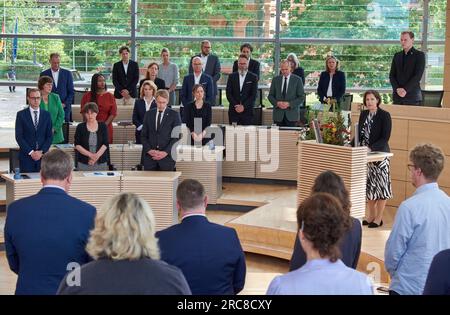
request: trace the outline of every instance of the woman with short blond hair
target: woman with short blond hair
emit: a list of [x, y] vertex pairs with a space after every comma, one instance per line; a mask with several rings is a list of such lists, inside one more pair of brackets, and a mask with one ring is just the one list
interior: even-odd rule
[[83, 294], [170, 294], [176, 295], [191, 294], [190, 289], [181, 271], [177, 268], [159, 260], [160, 256], [157, 240], [154, 235], [155, 231], [155, 219], [152, 211], [148, 204], [136, 194], [130, 193], [120, 193], [106, 201], [100, 210], [86, 248], [94, 261], [82, 266], [79, 272], [81, 282], [79, 286], [67, 284], [72, 278], [68, 274], [61, 284], [57, 294], [68, 294], [72, 295]]

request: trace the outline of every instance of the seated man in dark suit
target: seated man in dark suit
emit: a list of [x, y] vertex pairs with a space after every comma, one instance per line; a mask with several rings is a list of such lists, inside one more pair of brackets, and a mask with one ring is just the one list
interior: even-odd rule
[[203, 295], [207, 294], [220, 295], [226, 294], [230, 295], [239, 293], [244, 288], [246, 271], [245, 257], [239, 240], [236, 231], [231, 228], [209, 222], [205, 215], [205, 211], [208, 201], [203, 185], [197, 181], [192, 179], [186, 179], [177, 188], [177, 205], [182, 217], [182, 222], [159, 232], [155, 234], [159, 239], [162, 260], [181, 269], [194, 295]]
[[49, 60], [51, 67], [40, 74], [40, 77], [45, 76], [50, 76], [53, 80], [52, 93], [58, 94], [62, 103], [65, 115], [65, 121], [68, 122], [73, 120], [71, 118], [72, 112], [71, 106], [74, 100], [74, 93], [75, 95], [72, 73], [68, 70], [60, 67], [60, 55], [57, 53], [52, 53]]
[[157, 107], [149, 110], [145, 113], [141, 136], [142, 146], [143, 144], [141, 163], [145, 170], [150, 170], [173, 171], [175, 167], [175, 162], [172, 156], [172, 148], [178, 141], [179, 137], [173, 137], [173, 133], [179, 135], [181, 131], [181, 121], [179, 113], [167, 107], [169, 100], [169, 94], [167, 90], [158, 90], [155, 95]]
[[121, 56], [121, 60], [117, 62], [113, 65], [112, 74], [112, 78], [113, 84], [115, 88], [114, 92], [114, 96], [116, 99], [116, 105], [134, 105], [135, 98], [138, 96], [136, 87], [139, 80], [139, 68], [138, 64], [129, 58], [130, 51], [128, 47], [124, 46], [118, 50]]
[[215, 97], [212, 77], [206, 73], [202, 71], [202, 59], [199, 57], [194, 57], [192, 60], [193, 73], [189, 74], [184, 77], [182, 87], [180, 92], [180, 96], [181, 100], [183, 106], [186, 106], [193, 101], [192, 91], [195, 84], [202, 84], [205, 92], [205, 102], [212, 104]]
[[[256, 75], [259, 81], [260, 73], [260, 62], [250, 57], [253, 51], [253, 47], [249, 43], [245, 43], [241, 45], [240, 49], [240, 53], [246, 55], [248, 58], [248, 71], [249, 71]], [[238, 69], [238, 60], [234, 60], [232, 71], [237, 73]]]
[[42, 160], [41, 179], [44, 187], [35, 195], [18, 200], [9, 205], [5, 226], [5, 245], [7, 258], [11, 270], [18, 275], [15, 294], [38, 295], [52, 295], [56, 294], [58, 287], [68, 270], [73, 270], [73, 263], [81, 265], [87, 262], [91, 259], [84, 250], [89, 236], [89, 231], [93, 228], [96, 211], [94, 207], [67, 194], [71, 186], [73, 163], [71, 156], [57, 148], [44, 155]]
[[17, 112], [15, 127], [15, 138], [20, 148], [19, 159], [20, 170], [23, 172], [39, 172], [40, 168], [42, 155], [49, 150], [53, 138], [52, 123], [50, 113], [40, 108], [40, 103], [41, 99], [39, 90], [35, 88], [27, 90], [27, 98], [30, 105], [29, 107]]
[[239, 71], [231, 73], [228, 78], [226, 90], [226, 95], [229, 102], [229, 108], [228, 112], [230, 124], [235, 123], [239, 125], [251, 125], [253, 121], [253, 110], [257, 92], [258, 77], [253, 73], [248, 70], [248, 57], [242, 53], [239, 57], [238, 62]]
[[282, 61], [280, 66], [282, 74], [274, 78], [271, 83], [268, 99], [273, 106], [273, 121], [279, 126], [283, 126], [294, 127], [300, 119], [300, 107], [303, 103], [305, 96], [303, 85], [301, 78], [291, 73], [292, 70], [290, 62], [287, 60]]

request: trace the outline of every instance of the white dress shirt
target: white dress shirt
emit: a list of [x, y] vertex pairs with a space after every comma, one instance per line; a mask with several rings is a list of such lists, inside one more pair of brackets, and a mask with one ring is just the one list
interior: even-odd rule
[[239, 80], [240, 90], [241, 92], [245, 81], [245, 78], [247, 74], [247, 71], [246, 71], [242, 73], [239, 70]]
[[206, 65], [207, 63], [208, 55], [204, 56], [205, 55], [201, 54], [200, 57], [202, 61], [202, 67], [204, 73]]
[[197, 76], [194, 72], [194, 84], [200, 84], [200, 79], [202, 74], [201, 74]]
[[[289, 85], [290, 77], [291, 75], [289, 74], [286, 78], [287, 78], [287, 82], [286, 80], [287, 85], [286, 89], [286, 93], [287, 95]], [[283, 75], [282, 80], [282, 87], [281, 91], [283, 91], [284, 87], [285, 77]]]
[[53, 69], [51, 69], [53, 80], [56, 88], [57, 88], [59, 75], [60, 69], [56, 70], [58, 71], [53, 71]]
[[[34, 109], [30, 106], [29, 107], [30, 113], [32, 120], [33, 126], [35, 122], [34, 118], [35, 116], [34, 117], [34, 112], [37, 111], [37, 124], [39, 124], [40, 114], [40, 108]], [[31, 155], [34, 151], [35, 150], [31, 150], [28, 154], [29, 155]]]
[[333, 95], [332, 88], [332, 84], [333, 76], [330, 75], [330, 79], [327, 91], [327, 97], [332, 97]]
[[124, 68], [125, 74], [127, 74], [127, 70], [128, 68], [129, 62], [125, 63], [122, 61], [123, 66]]
[[[161, 117], [159, 117], [160, 119], [160, 127], [165, 113], [165, 110], [168, 108], [166, 107], [159, 116]], [[157, 131], [157, 119], [158, 117], [159, 111], [158, 109], [156, 113], [155, 124], [155, 128]]]

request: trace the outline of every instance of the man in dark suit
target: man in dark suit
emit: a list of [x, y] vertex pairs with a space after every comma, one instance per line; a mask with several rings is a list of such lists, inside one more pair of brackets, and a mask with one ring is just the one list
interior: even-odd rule
[[[240, 49], [240, 53], [246, 55], [248, 58], [248, 71], [249, 71], [256, 75], [259, 81], [260, 73], [260, 62], [256, 60], [251, 58], [251, 55], [253, 51], [253, 47], [249, 43], [245, 43], [241, 45]], [[235, 60], [233, 66], [232, 71], [234, 72], [238, 71], [238, 60]]]
[[413, 47], [414, 41], [414, 33], [409, 31], [405, 31], [401, 33], [401, 43], [403, 50], [395, 54], [392, 61], [389, 78], [393, 89], [393, 103], [403, 105], [421, 105], [422, 97], [420, 83], [425, 67], [425, 54], [422, 52], [417, 50]]
[[122, 46], [119, 50], [121, 57], [121, 61], [117, 62], [113, 65], [112, 76], [113, 84], [115, 88], [114, 93], [116, 100], [116, 105], [134, 105], [135, 98], [137, 97], [137, 91], [136, 87], [139, 80], [139, 69], [138, 65], [135, 61], [131, 60], [129, 55], [130, 51], [128, 47]]
[[292, 127], [296, 125], [300, 117], [300, 107], [304, 100], [305, 96], [303, 85], [301, 78], [291, 73], [292, 69], [290, 63], [287, 59], [281, 62], [280, 68], [282, 74], [276, 77], [272, 80], [268, 98], [273, 107], [273, 121], [279, 126], [285, 126]]
[[181, 121], [179, 113], [167, 107], [169, 100], [169, 94], [167, 90], [158, 90], [155, 95], [157, 107], [146, 112], [144, 119], [141, 136], [142, 146], [143, 144], [141, 163], [145, 170], [150, 170], [173, 171], [175, 167], [175, 162], [172, 156], [172, 148], [179, 139], [179, 136], [173, 137], [174, 134], [180, 135], [181, 129]]
[[160, 247], [162, 260], [181, 269], [194, 295], [230, 295], [239, 293], [244, 288], [246, 271], [245, 257], [239, 240], [236, 231], [231, 228], [209, 222], [205, 215], [205, 211], [208, 199], [201, 183], [192, 179], [186, 179], [177, 188], [177, 207], [181, 213], [182, 219], [181, 223], [156, 233]]
[[213, 107], [216, 101], [216, 97], [218, 94], [217, 82], [220, 78], [221, 65], [219, 59], [216, 55], [211, 54], [211, 43], [207, 40], [203, 40], [201, 43], [201, 53], [197, 55], [192, 57], [189, 67], [189, 72], [190, 74], [194, 73], [193, 64], [193, 57], [200, 57], [202, 61], [202, 71], [212, 77], [213, 85], [212, 97], [210, 103]]
[[211, 105], [214, 100], [214, 91], [213, 80], [211, 76], [202, 71], [202, 59], [197, 56], [191, 59], [191, 66], [189, 66], [193, 68], [193, 73], [188, 74], [183, 78], [183, 82], [180, 94], [181, 101], [184, 107], [185, 106], [193, 101], [193, 96], [192, 91], [195, 84], [202, 84], [205, 92], [205, 101]]
[[72, 75], [70, 71], [62, 68], [60, 68], [60, 55], [57, 53], [52, 53], [49, 60], [51, 67], [40, 74], [40, 76], [48, 76], [53, 78], [53, 83], [52, 92], [58, 94], [61, 100], [64, 109], [65, 117], [65, 121], [68, 122], [72, 121], [71, 105], [72, 105], [74, 98], [74, 86], [73, 79]]
[[5, 227], [5, 248], [10, 269], [18, 275], [15, 294], [24, 295], [52, 295], [56, 294], [59, 284], [68, 271], [91, 260], [85, 250], [90, 231], [93, 227], [96, 211], [94, 207], [67, 194], [71, 186], [73, 163], [71, 156], [57, 148], [44, 155], [42, 160], [41, 179], [43, 188], [35, 195], [15, 201], [8, 206]]
[[226, 95], [229, 102], [229, 108], [228, 112], [230, 124], [235, 123], [239, 125], [251, 125], [253, 121], [253, 110], [257, 92], [258, 79], [256, 75], [248, 70], [248, 57], [244, 54], [240, 54], [238, 61], [238, 71], [229, 75], [226, 90]]
[[52, 124], [50, 113], [40, 108], [40, 103], [41, 99], [39, 90], [35, 88], [27, 89], [27, 96], [29, 107], [17, 112], [15, 126], [15, 137], [20, 149], [19, 156], [19, 164], [22, 172], [39, 172], [41, 165], [41, 159], [44, 153], [48, 151], [51, 145], [53, 137]]

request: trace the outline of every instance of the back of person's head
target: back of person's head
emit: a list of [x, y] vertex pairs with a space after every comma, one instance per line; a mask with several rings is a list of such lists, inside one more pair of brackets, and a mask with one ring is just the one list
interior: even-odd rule
[[71, 156], [67, 153], [59, 149], [53, 149], [44, 154], [42, 158], [41, 164], [41, 168], [40, 173], [43, 180], [53, 180], [62, 181], [70, 177], [73, 169], [73, 161]]
[[345, 220], [346, 229], [349, 230], [352, 225], [352, 219], [350, 215], [351, 204], [349, 192], [345, 186], [344, 182], [341, 177], [332, 171], [325, 171], [318, 175], [315, 180], [311, 193], [320, 193], [318, 192], [328, 193], [336, 197], [340, 201], [342, 208], [344, 212], [347, 216], [347, 220]]
[[115, 260], [135, 260], [143, 258], [160, 259], [159, 249], [155, 235], [155, 221], [153, 213], [149, 205], [140, 197], [133, 193], [120, 193], [107, 200], [100, 209], [100, 215], [97, 215], [95, 227], [91, 232], [90, 238], [86, 248], [88, 253], [96, 260], [103, 258]]
[[340, 251], [338, 245], [339, 241], [345, 233], [345, 221], [347, 218], [338, 199], [328, 193], [315, 193], [301, 203], [297, 211], [297, 221], [299, 229], [303, 232], [304, 237], [309, 241], [314, 249], [318, 251], [322, 258], [328, 257], [332, 263], [340, 259]]
[[179, 184], [176, 194], [177, 198], [177, 203], [180, 209], [185, 212], [196, 211], [200, 211], [204, 212], [206, 207], [205, 203], [206, 199], [206, 194], [205, 190], [203, 186], [199, 181], [192, 179], [186, 179]]
[[435, 182], [438, 178], [442, 171], [444, 167], [445, 162], [445, 158], [440, 148], [432, 144], [418, 144], [410, 153], [410, 160], [415, 168], [420, 169], [424, 176], [427, 180]]

